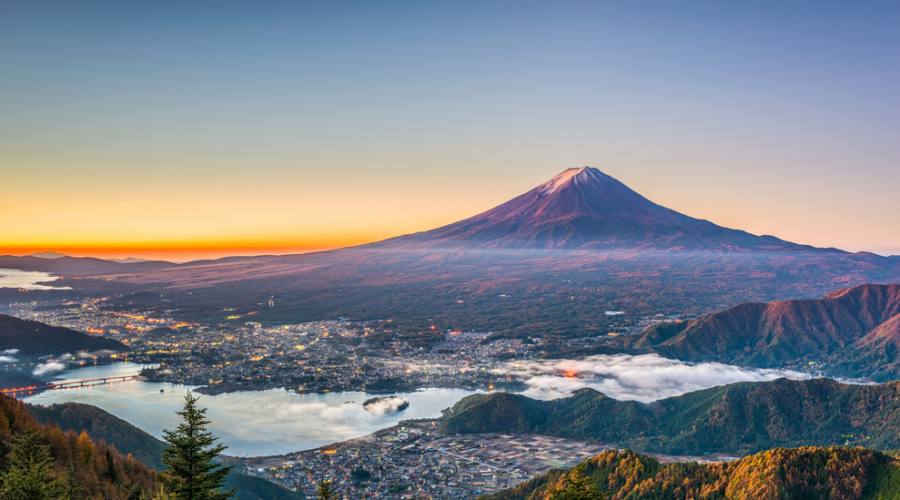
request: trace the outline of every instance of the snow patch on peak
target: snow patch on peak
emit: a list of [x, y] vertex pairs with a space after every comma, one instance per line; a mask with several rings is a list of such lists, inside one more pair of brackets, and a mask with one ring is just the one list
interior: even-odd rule
[[594, 168], [585, 166], [586, 167], [578, 167], [570, 168], [565, 170], [542, 185], [541, 190], [547, 194], [552, 194], [569, 184], [573, 182], [577, 183], [580, 178], [585, 177], [593, 179], [602, 179], [606, 175]]

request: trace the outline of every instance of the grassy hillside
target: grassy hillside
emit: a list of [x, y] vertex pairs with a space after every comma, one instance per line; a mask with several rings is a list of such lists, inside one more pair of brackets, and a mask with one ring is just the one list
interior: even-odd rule
[[590, 389], [584, 389], [567, 398], [545, 401], [504, 393], [475, 395], [465, 398], [447, 411], [439, 422], [443, 430], [450, 433], [523, 432], [593, 440], [650, 452], [682, 454], [713, 453], [748, 453], [779, 446], [825, 445], [860, 445], [880, 449], [900, 449], [900, 383], [864, 386], [842, 384], [829, 379], [798, 381], [781, 379], [771, 382], [734, 384], [695, 392], [647, 404], [638, 402], [614, 400]]
[[572, 499], [736, 499], [770, 500], [783, 499], [883, 500], [900, 498], [900, 465], [894, 457], [863, 448], [822, 447], [805, 447], [793, 449], [771, 449], [732, 462], [701, 465], [696, 463], [680, 463], [662, 464], [651, 458], [628, 451], [606, 451], [568, 470], [556, 470], [489, 497], [498, 500], [559, 498]]

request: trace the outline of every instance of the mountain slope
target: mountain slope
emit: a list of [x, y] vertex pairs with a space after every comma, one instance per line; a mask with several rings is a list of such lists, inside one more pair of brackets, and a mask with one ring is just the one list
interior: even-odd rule
[[708, 221], [692, 218], [652, 202], [596, 168], [582, 167], [569, 169], [524, 194], [476, 216], [433, 230], [400, 237], [377, 243], [374, 247], [454, 248], [631, 249], [652, 248], [670, 250], [797, 250], [810, 248], [780, 240], [770, 236], [761, 237], [742, 231], [724, 228]]
[[[142, 463], [159, 470], [163, 467], [162, 454], [165, 444], [144, 431], [117, 417], [99, 408], [89, 405], [77, 403], [66, 403], [47, 406], [32, 405], [27, 407], [35, 419], [45, 424], [57, 426], [65, 430], [79, 433], [84, 431], [94, 439], [101, 440], [114, 445], [121, 452], [131, 454]], [[232, 471], [226, 481], [226, 488], [236, 489], [235, 500], [289, 500], [302, 498], [303, 496], [264, 479]]]
[[[889, 285], [862, 285], [832, 293], [821, 299], [779, 301], [767, 303], [745, 303], [720, 312], [705, 315], [697, 319], [678, 323], [657, 325], [646, 330], [640, 337], [622, 341], [632, 347], [649, 348], [666, 356], [689, 361], [717, 361], [763, 367], [780, 366], [811, 361], [823, 361], [847, 348], [864, 355], [867, 350], [882, 348], [890, 343], [892, 327], [896, 333], [896, 322], [878, 333], [874, 331], [900, 313], [900, 284]], [[870, 372], [891, 372], [895, 378], [900, 373], [873, 365], [869, 367], [860, 367], [861, 375]]]
[[599, 441], [649, 452], [684, 454], [752, 452], [776, 446], [851, 444], [883, 449], [900, 448], [900, 382], [869, 386], [841, 384], [831, 379], [796, 381], [780, 379], [772, 382], [734, 384], [695, 392], [650, 403], [614, 400], [590, 389], [581, 389], [568, 398], [545, 401], [504, 393], [475, 395], [465, 398], [448, 410], [438, 423], [448, 433], [510, 432], [542, 434]]
[[586, 460], [569, 470], [555, 470], [509, 489], [488, 497], [498, 500], [561, 498], [664, 499], [742, 499], [771, 500], [813, 498], [828, 498], [838, 500], [877, 499], [885, 500], [900, 497], [900, 465], [896, 458], [874, 451], [861, 448], [834, 448], [805, 447], [794, 449], [774, 449], [748, 456], [732, 462], [707, 464], [687, 463], [662, 464], [652, 458], [629, 451], [607, 451]]
[[35, 386], [42, 385], [44, 382], [24, 373], [12, 371], [0, 371], [0, 388], [7, 388], [31, 386]]
[[849, 347], [835, 354], [830, 360], [829, 369], [837, 373], [845, 373], [851, 375], [863, 374], [875, 380], [890, 380], [900, 378], [900, 314], [896, 314], [856, 341]]
[[65, 432], [57, 426], [39, 424], [28, 411], [25, 405], [15, 399], [0, 395], [0, 462], [4, 463], [11, 444], [19, 437], [29, 432], [35, 433], [45, 445], [49, 445], [57, 476], [64, 480], [72, 472], [72, 481], [78, 485], [78, 498], [89, 498], [118, 499], [139, 498], [142, 493], [148, 496], [154, 491], [155, 474], [143, 464], [132, 458], [121, 454], [101, 440], [95, 441], [90, 437], [72, 431]]
[[139, 461], [157, 470], [162, 467], [162, 452], [165, 446], [163, 442], [125, 421], [118, 418], [99, 408], [90, 405], [78, 403], [66, 403], [47, 406], [29, 405], [28, 409], [37, 421], [75, 432], [87, 432], [93, 439], [102, 440], [114, 445], [122, 452], [131, 454]]
[[40, 322], [21, 319], [6, 315], [0, 314], [0, 350], [13, 349], [18, 349], [20, 355], [33, 356], [56, 354], [86, 350], [92, 351], [106, 349], [120, 351], [128, 350], [124, 345], [113, 339], [89, 335], [66, 328], [51, 326]]

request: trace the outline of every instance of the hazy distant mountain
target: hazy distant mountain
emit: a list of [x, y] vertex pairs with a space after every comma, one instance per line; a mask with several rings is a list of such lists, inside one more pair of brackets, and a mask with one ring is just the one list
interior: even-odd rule
[[862, 448], [832, 447], [803, 447], [792, 449], [775, 448], [726, 463], [697, 464], [692, 462], [661, 463], [655, 459], [626, 450], [609, 450], [587, 459], [569, 470], [554, 470], [498, 493], [484, 497], [490, 500], [520, 500], [592, 498], [627, 499], [720, 499], [765, 500], [808, 499], [854, 500], [859, 499], [886, 500], [900, 497], [900, 460], [887, 454]]
[[507, 393], [480, 394], [466, 397], [455, 405], [440, 419], [439, 426], [449, 433], [472, 433], [493, 432], [532, 433], [596, 441], [651, 452], [682, 454], [718, 453], [747, 453], [778, 446], [825, 445], [836, 444], [859, 445], [882, 449], [900, 448], [900, 382], [877, 385], [849, 385], [826, 379], [796, 381], [780, 379], [771, 382], [739, 383], [694, 392], [649, 403], [615, 400], [591, 389], [583, 389], [566, 398], [544, 401]]
[[483, 248], [598, 249], [635, 249], [650, 248], [672, 250], [712, 249], [719, 250], [793, 250], [812, 248], [787, 242], [771, 236], [756, 236], [746, 232], [722, 227], [705, 220], [696, 219], [651, 202], [619, 181], [595, 168], [583, 167], [568, 169], [526, 193], [478, 215], [437, 229], [391, 239], [376, 245], [380, 247]]
[[[850, 356], [860, 361], [854, 370], [861, 375], [877, 374], [891, 379], [900, 376], [897, 348], [900, 341], [898, 330], [900, 310], [900, 285], [862, 285], [832, 293], [821, 299], [779, 301], [767, 303], [746, 303], [690, 321], [657, 325], [648, 329], [630, 345], [637, 347], [647, 347], [666, 356], [692, 361], [718, 361], [757, 366], [777, 366], [809, 360], [824, 361], [833, 355], [839, 357]], [[862, 359], [869, 359], [869, 364], [862, 363]]]
[[49, 251], [43, 252], [35, 252], [28, 255], [34, 257], [46, 259], [55, 259], [65, 257], [65, 255], [61, 253]]
[[0, 268], [8, 268], [29, 271], [36, 271], [47, 272], [62, 276], [84, 276], [126, 272], [138, 272], [154, 270], [175, 266], [172, 262], [160, 261], [135, 261], [121, 262], [90, 257], [73, 257], [51, 252], [21, 256], [6, 255], [0, 256]]
[[0, 350], [17, 349], [19, 354], [27, 356], [35, 356], [66, 353], [84, 350], [93, 351], [106, 349], [121, 351], [128, 350], [125, 346], [117, 341], [110, 338], [89, 335], [62, 327], [51, 326], [40, 322], [21, 319], [6, 315], [0, 314]]
[[110, 259], [111, 261], [116, 262], [122, 264], [133, 264], [151, 262], [147, 259], [138, 258], [132, 257], [127, 257], [125, 258], [120, 258]]

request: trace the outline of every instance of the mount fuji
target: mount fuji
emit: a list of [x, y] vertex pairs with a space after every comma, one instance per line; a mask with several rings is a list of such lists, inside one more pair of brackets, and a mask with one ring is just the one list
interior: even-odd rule
[[744, 231], [722, 227], [706, 220], [693, 218], [652, 202], [616, 179], [591, 166], [567, 169], [546, 182], [525, 193], [483, 213], [436, 229], [390, 239], [373, 245], [381, 247], [452, 248], [612, 249], [731, 250], [777, 251], [811, 249], [807, 246], [787, 242], [771, 236], [757, 236]]

